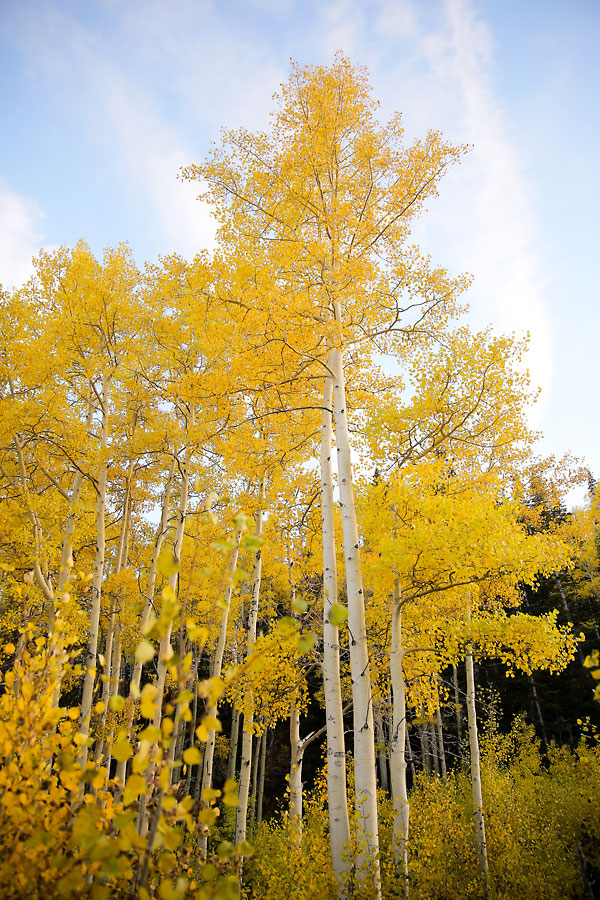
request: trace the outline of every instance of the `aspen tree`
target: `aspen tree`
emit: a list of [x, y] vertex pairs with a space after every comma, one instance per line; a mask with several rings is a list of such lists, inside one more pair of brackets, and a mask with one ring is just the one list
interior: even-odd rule
[[327, 733], [327, 769], [328, 807], [332, 860], [338, 886], [342, 886], [342, 877], [348, 865], [344, 850], [349, 844], [350, 834], [347, 797], [344, 730], [341, 693], [338, 625], [333, 612], [337, 610], [338, 596], [333, 497], [333, 483], [331, 457], [332, 451], [332, 382], [329, 373], [324, 380], [321, 431], [321, 457], [320, 461], [324, 607], [323, 616], [324, 645], [323, 676]]
[[467, 715], [469, 739], [472, 794], [478, 867], [484, 895], [487, 895], [488, 883], [488, 862], [484, 810], [482, 792], [479, 746], [476, 712], [476, 692], [472, 649], [468, 648], [465, 659], [467, 683]]
[[390, 747], [390, 766], [394, 811], [393, 845], [392, 850], [397, 875], [402, 878], [403, 895], [408, 898], [409, 890], [408, 849], [409, 831], [409, 802], [406, 775], [406, 755], [407, 727], [406, 692], [403, 672], [402, 625], [402, 601], [399, 582], [397, 578], [394, 585], [392, 616], [392, 630], [390, 660], [390, 668], [393, 705], [393, 711]]
[[345, 393], [344, 355], [350, 348], [360, 354], [361, 370], [367, 371], [375, 337], [381, 345], [401, 347], [407, 334], [417, 335], [444, 322], [465, 282], [452, 280], [405, 244], [411, 223], [448, 165], [458, 159], [463, 150], [446, 145], [435, 132], [406, 150], [401, 144], [402, 131], [398, 115], [385, 127], [376, 123], [365, 71], [355, 70], [340, 54], [331, 68], [294, 66], [288, 83], [282, 86], [272, 136], [238, 131], [225, 135], [224, 145], [205, 166], [189, 166], [184, 175], [208, 183], [207, 199], [216, 205], [223, 248], [233, 259], [245, 256], [252, 286], [270, 274], [271, 292], [259, 305], [243, 302], [246, 325], [262, 316], [269, 326], [269, 344], [277, 342], [303, 359], [324, 361], [323, 349], [332, 350], [329, 362], [333, 384], [340, 482], [351, 650], [356, 757], [355, 786], [359, 855], [356, 868], [360, 879], [373, 884], [377, 897], [380, 893], [375, 760], [371, 694], [358, 540], [356, 532]]

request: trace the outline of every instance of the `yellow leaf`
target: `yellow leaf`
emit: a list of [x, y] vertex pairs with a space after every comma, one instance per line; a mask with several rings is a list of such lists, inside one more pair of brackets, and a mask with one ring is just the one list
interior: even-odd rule
[[183, 753], [183, 758], [184, 762], [190, 765], [197, 765], [202, 763], [202, 757], [197, 747], [188, 747]]
[[131, 774], [127, 779], [123, 794], [123, 801], [125, 806], [129, 805], [137, 799], [146, 789], [146, 781], [140, 774]]
[[152, 644], [148, 640], [143, 640], [136, 646], [135, 655], [136, 659], [143, 664], [149, 662], [154, 656], [156, 651]]
[[125, 738], [119, 738], [112, 747], [112, 755], [118, 762], [125, 762], [133, 755], [133, 749], [129, 741]]
[[169, 577], [177, 572], [179, 567], [178, 561], [171, 550], [164, 549], [159, 555], [157, 562], [157, 568], [160, 573], [166, 577]]

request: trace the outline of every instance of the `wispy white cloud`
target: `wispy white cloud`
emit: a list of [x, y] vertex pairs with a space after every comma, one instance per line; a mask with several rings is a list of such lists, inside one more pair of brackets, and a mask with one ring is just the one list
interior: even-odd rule
[[[449, 78], [459, 89], [460, 118], [465, 130], [465, 140], [475, 146], [469, 162], [453, 181], [453, 199], [463, 230], [458, 241], [454, 235], [454, 246], [475, 277], [473, 300], [479, 307], [477, 316], [480, 320], [489, 317], [494, 325], [503, 330], [531, 331], [531, 342], [528, 360], [534, 382], [549, 388], [552, 375], [552, 327], [544, 296], [546, 282], [543, 245], [537, 224], [529, 184], [507, 118], [493, 86], [493, 37], [488, 26], [478, 18], [467, 0], [446, 0], [448, 30], [444, 40], [430, 41], [427, 55], [439, 79]], [[457, 188], [466, 168], [468, 172], [461, 201]], [[534, 415], [538, 421], [543, 411], [543, 403]]]
[[[25, 51], [35, 72], [49, 94], [63, 94], [79, 127], [95, 150], [105, 170], [120, 179], [128, 215], [150, 218], [153, 241], [162, 253], [179, 252], [189, 257], [199, 250], [214, 247], [216, 225], [207, 206], [198, 202], [199, 184], [183, 183], [178, 177], [180, 168], [206, 155], [208, 141], [199, 149], [191, 138], [194, 121], [209, 122], [211, 137], [216, 138], [220, 124], [264, 126], [273, 93], [285, 76], [245, 35], [225, 30], [224, 23], [209, 3], [197, 4], [182, 0], [170, 4], [133, 2], [112, 8], [111, 28], [114, 41], [131, 50], [131, 56], [115, 50], [112, 42], [102, 37], [102, 29], [92, 27], [57, 5], [48, 4], [27, 26]], [[182, 122], [182, 107], [188, 119]], [[171, 96], [171, 107], [164, 99]]]
[[32, 257], [40, 250], [44, 236], [42, 230], [43, 213], [34, 201], [23, 196], [11, 188], [4, 179], [0, 178], [0, 282], [5, 289], [19, 286], [33, 274]]

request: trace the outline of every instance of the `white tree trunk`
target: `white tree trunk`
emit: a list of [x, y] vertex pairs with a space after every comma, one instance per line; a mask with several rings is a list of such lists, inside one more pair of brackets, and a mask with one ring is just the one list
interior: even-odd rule
[[327, 778], [328, 808], [332, 862], [339, 890], [342, 886], [342, 880], [349, 867], [349, 862], [344, 856], [344, 848], [348, 846], [350, 839], [347, 794], [344, 730], [341, 693], [338, 627], [330, 623], [329, 616], [332, 605], [337, 602], [338, 589], [335, 544], [332, 467], [331, 460], [333, 435], [332, 430], [332, 378], [328, 375], [325, 379], [323, 391], [320, 458], [323, 565], [324, 628], [323, 675], [327, 733]]
[[459, 744], [462, 743], [462, 719], [460, 697], [458, 681], [458, 673], [456, 665], [453, 664], [452, 668], [453, 672], [453, 680], [455, 703], [457, 733]]
[[[98, 482], [96, 551], [91, 592], [90, 628], [87, 651], [86, 668], [78, 729], [79, 733], [87, 739], [89, 735], [90, 721], [97, 662], [97, 651], [101, 605], [101, 593], [104, 568], [105, 546], [105, 507], [107, 476], [107, 462], [106, 458], [108, 442], [108, 392], [109, 378], [105, 375], [102, 379], [100, 455], [101, 459]], [[87, 741], [81, 745], [78, 757], [78, 763], [84, 767], [88, 756]]]
[[239, 739], [239, 730], [240, 714], [235, 706], [232, 710], [232, 719], [230, 745], [227, 773], [227, 778], [231, 779], [235, 778], [237, 759], [237, 755]]
[[436, 723], [437, 745], [437, 752], [440, 768], [440, 774], [443, 779], [446, 779], [447, 773], [443, 733], [443, 726], [441, 716], [441, 711], [438, 703], [436, 710]]
[[475, 828], [478, 867], [485, 895], [487, 893], [488, 864], [482, 791], [479, 749], [476, 715], [476, 694], [472, 651], [469, 649], [466, 655], [467, 697], [467, 714], [470, 750], [472, 793], [473, 809]]
[[293, 708], [290, 718], [290, 738], [291, 756], [289, 780], [290, 789], [289, 810], [290, 836], [293, 844], [300, 845], [302, 837], [303, 794], [302, 783], [302, 768], [304, 748], [300, 736], [300, 714], [298, 708]]
[[352, 478], [351, 449], [348, 426], [342, 353], [340, 349], [334, 349], [330, 355], [333, 378], [334, 412], [338, 461], [339, 489], [342, 517], [343, 541], [348, 602], [348, 620], [353, 707], [356, 811], [357, 815], [357, 873], [359, 882], [371, 881], [377, 898], [381, 898], [377, 803], [377, 787], [372, 696], [359, 545]]
[[[244, 717], [240, 769], [240, 777], [236, 812], [235, 839], [236, 845], [246, 838], [248, 803], [251, 771], [253, 728], [253, 712], [251, 708]], [[255, 644], [262, 569], [262, 557], [261, 548], [256, 551], [252, 577], [251, 600], [248, 620], [247, 639], [247, 657], [251, 652]], [[262, 481], [259, 492], [259, 507], [257, 512], [255, 533], [257, 537], [262, 537], [262, 531], [264, 483]]]
[[392, 731], [390, 743], [390, 765], [394, 812], [394, 822], [392, 852], [396, 875], [402, 878], [403, 895], [408, 898], [409, 888], [408, 853], [409, 825], [409, 815], [410, 811], [406, 775], [407, 768], [405, 751], [407, 738], [406, 719], [406, 692], [402, 664], [403, 660], [402, 637], [402, 605], [399, 581], [396, 580], [393, 597], [390, 665], [393, 705]]

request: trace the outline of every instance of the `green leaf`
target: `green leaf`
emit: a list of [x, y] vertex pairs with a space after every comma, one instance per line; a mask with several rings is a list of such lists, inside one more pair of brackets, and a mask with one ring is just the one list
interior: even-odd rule
[[210, 544], [211, 547], [222, 552], [231, 551], [235, 546], [235, 540], [228, 538], [221, 538], [214, 541]]
[[245, 549], [250, 550], [257, 550], [262, 546], [263, 542], [263, 538], [253, 535], [245, 535], [242, 541], [242, 545]]
[[292, 605], [294, 611], [300, 614], [306, 612], [308, 607], [308, 603], [306, 599], [302, 597], [296, 597]]
[[310, 632], [300, 636], [298, 643], [299, 651], [304, 654], [309, 652], [315, 645], [317, 641], [317, 637], [314, 632]]
[[348, 609], [344, 604], [338, 603], [333, 603], [329, 612], [329, 622], [332, 626], [336, 627], [342, 624], [348, 617]]

